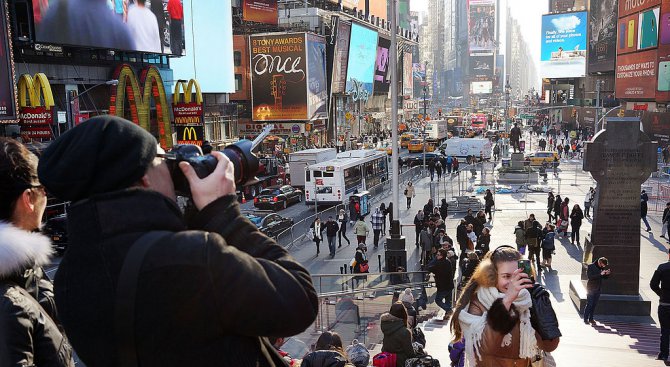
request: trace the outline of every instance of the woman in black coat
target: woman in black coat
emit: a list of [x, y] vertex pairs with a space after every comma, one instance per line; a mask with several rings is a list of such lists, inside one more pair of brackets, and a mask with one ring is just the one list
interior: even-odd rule
[[560, 195], [556, 195], [555, 197], [553, 209], [554, 213], [554, 220], [557, 225], [558, 223], [558, 219], [560, 218], [561, 210], [562, 199]]
[[580, 245], [579, 234], [580, 227], [581, 227], [584, 216], [582, 211], [578, 204], [575, 204], [570, 215], [571, 224], [572, 228], [571, 237], [571, 242], [574, 246], [575, 237], [577, 241], [577, 245]]
[[492, 192], [488, 189], [487, 189], [484, 197], [485, 205], [485, 214], [488, 214], [489, 221], [492, 220], [492, 207], [495, 205]]
[[549, 218], [548, 221], [551, 222], [554, 217], [553, 218], [552, 213], [554, 210], [554, 206], [555, 198], [552, 192], [549, 192], [547, 200], [547, 213]]
[[446, 217], [448, 216], [448, 203], [447, 203], [445, 198], [444, 197], [441, 201], [441, 204], [439, 209], [440, 213], [440, 215], [443, 221], [446, 221]]

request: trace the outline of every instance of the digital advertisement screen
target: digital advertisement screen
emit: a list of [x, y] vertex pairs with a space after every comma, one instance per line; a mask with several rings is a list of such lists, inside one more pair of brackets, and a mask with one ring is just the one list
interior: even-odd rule
[[493, 77], [494, 65], [494, 58], [491, 54], [491, 56], [471, 56], [469, 62], [469, 71], [470, 77], [476, 80], [480, 81], [489, 80]]
[[470, 93], [473, 94], [488, 94], [492, 93], [492, 81], [482, 81], [480, 82], [472, 82], [471, 84], [471, 88]]
[[308, 120], [307, 95], [307, 60], [305, 40], [305, 33], [283, 33], [281, 34], [251, 35], [249, 39], [250, 45], [250, 67], [252, 87], [252, 117], [254, 121]]
[[327, 92], [326, 63], [326, 49], [324, 37], [312, 34], [306, 34], [307, 43], [308, 71], [308, 86], [307, 90], [308, 106], [308, 119], [312, 120], [327, 118], [327, 104], [328, 96]]
[[413, 87], [414, 89], [413, 80], [413, 72], [412, 53], [406, 52], [403, 55], [403, 64], [402, 62], [403, 67], [402, 72], [403, 70], [403, 95], [410, 96], [413, 94]]
[[349, 44], [351, 29], [351, 23], [341, 19], [337, 16], [331, 16], [331, 26], [336, 32], [330, 35], [327, 40], [327, 58], [329, 67], [326, 69], [332, 71], [331, 78], [331, 92], [336, 94], [345, 93], [347, 65], [349, 48]]
[[369, 28], [353, 23], [351, 27], [351, 32], [347, 73], [346, 91], [356, 100], [361, 99], [365, 101], [372, 96], [378, 38], [377, 32]]
[[378, 94], [387, 93], [390, 88], [390, 73], [388, 73], [389, 69], [389, 58], [390, 40], [379, 36], [379, 43], [377, 49], [377, 56], [375, 66], [375, 72], [374, 91]]
[[604, 72], [614, 70], [616, 55], [617, 23], [617, 0], [591, 0], [590, 24], [589, 41], [588, 71], [591, 73], [598, 72]]
[[645, 49], [657, 47], [658, 43], [659, 27], [658, 28], [659, 20], [660, 8], [655, 8], [640, 13], [638, 19], [638, 49]]
[[[0, 123], [6, 122], [11, 123], [16, 120], [17, 116], [16, 109], [16, 100], [14, 70], [12, 63], [12, 45], [9, 39], [8, 32], [4, 32], [0, 37]], [[0, 24], [7, 30], [5, 7], [0, 5]]]
[[644, 51], [617, 56], [615, 89], [617, 98], [626, 99], [655, 99], [657, 78], [656, 73], [656, 67], [657, 49]]
[[638, 22], [639, 18], [637, 14], [618, 19], [618, 31], [617, 54], [622, 54], [637, 51], [638, 33]]
[[161, 0], [147, 1], [143, 4], [138, 1], [129, 4], [128, 0], [88, 1], [40, 0], [38, 6], [33, 6], [33, 12], [36, 38], [36, 42], [41, 43], [146, 52], [161, 54], [184, 55], [184, 13], [183, 0]]
[[492, 54], [495, 49], [495, 4], [494, 0], [469, 0], [469, 48], [470, 54]]
[[619, 0], [618, 9], [619, 7], [618, 16], [622, 17], [637, 13], [641, 11], [661, 4], [662, 0]]
[[243, 0], [243, 20], [247, 21], [251, 21], [268, 24], [278, 24], [278, 9], [277, 0]]
[[542, 19], [541, 48], [540, 76], [544, 78], [557, 78], [580, 77], [585, 76], [586, 66], [587, 20], [587, 12], [580, 12], [544, 15]]
[[414, 63], [412, 64], [413, 76], [414, 78], [420, 81], [424, 80], [426, 77], [426, 73], [425, 64], [421, 63]]

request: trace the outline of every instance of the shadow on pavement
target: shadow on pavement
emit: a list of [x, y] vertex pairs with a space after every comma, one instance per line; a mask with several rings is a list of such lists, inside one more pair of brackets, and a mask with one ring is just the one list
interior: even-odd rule
[[[667, 253], [668, 249], [667, 249], [666, 245], [665, 245], [654, 237], [653, 233], [649, 232], [647, 237], [648, 241], [652, 244], [660, 251], [664, 253]], [[640, 236], [643, 238], [646, 236], [642, 235]]]
[[652, 357], [657, 355], [660, 338], [660, 330], [656, 325], [653, 319], [649, 316], [643, 317], [632, 317], [614, 316], [610, 317], [602, 316], [598, 318], [597, 323], [593, 326], [595, 330], [602, 334], [610, 334], [620, 336], [626, 336], [632, 340], [629, 344], [629, 348], [638, 352]]
[[558, 273], [555, 269], [550, 271], [543, 271], [542, 276], [543, 282], [545, 286], [551, 293], [558, 302], [561, 303], [565, 301], [565, 300], [561, 291], [559, 282]]

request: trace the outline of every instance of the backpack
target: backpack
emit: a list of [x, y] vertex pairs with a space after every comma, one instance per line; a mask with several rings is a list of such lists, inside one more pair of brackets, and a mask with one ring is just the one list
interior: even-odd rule
[[412, 331], [412, 334], [414, 342], [418, 343], [423, 347], [425, 347], [426, 343], [426, 339], [425, 335], [422, 330], [418, 327], [414, 327]]
[[396, 354], [387, 352], [382, 352], [377, 354], [373, 358], [372, 363], [374, 367], [396, 367], [396, 363], [397, 358]]

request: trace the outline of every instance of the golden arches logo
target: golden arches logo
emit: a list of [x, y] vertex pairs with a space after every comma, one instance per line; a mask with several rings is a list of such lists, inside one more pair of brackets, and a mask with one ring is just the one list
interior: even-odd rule
[[[19, 107], [39, 107], [43, 106], [49, 108], [55, 106], [51, 87], [47, 77], [44, 73], [38, 73], [33, 77], [28, 74], [21, 75], [18, 81], [19, 103]], [[44, 100], [44, 104], [42, 104], [42, 100]]]
[[195, 128], [191, 126], [184, 127], [184, 128], [182, 136], [182, 140], [187, 141], [192, 141], [199, 140]]
[[[175, 85], [173, 97], [173, 105], [176, 105], [180, 103], [184, 103], [188, 104], [193, 102], [199, 105], [202, 104], [203, 100], [201, 90], [198, 82], [194, 79], [190, 79], [187, 83], [185, 80], [179, 80]], [[193, 87], [195, 90], [195, 101], [191, 101], [193, 92]]]
[[127, 96], [130, 113], [130, 120], [151, 133], [150, 122], [151, 100], [152, 96], [155, 103], [159, 142], [163, 148], [168, 149], [173, 146], [172, 135], [172, 128], [170, 122], [169, 105], [167, 101], [164, 85], [158, 69], [154, 66], [149, 66], [141, 71], [139, 83], [134, 70], [127, 64], [122, 64], [115, 69], [114, 78], [120, 81], [112, 91], [109, 114], [125, 118], [125, 101]]

